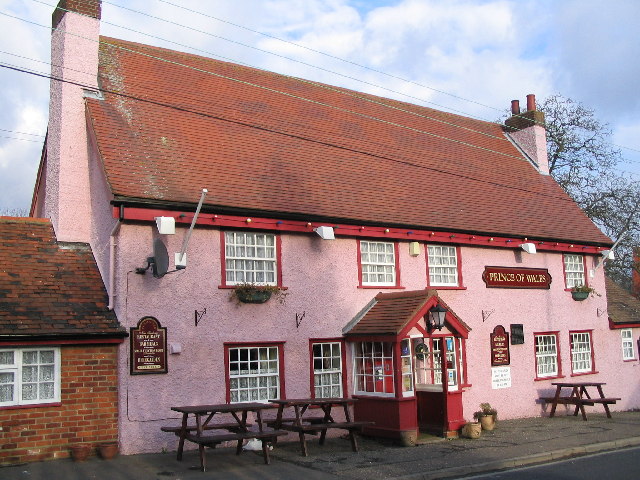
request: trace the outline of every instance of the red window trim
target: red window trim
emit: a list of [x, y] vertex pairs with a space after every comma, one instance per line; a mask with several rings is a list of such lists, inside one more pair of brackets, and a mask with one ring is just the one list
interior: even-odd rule
[[[560, 331], [548, 331], [546, 332], [534, 332], [533, 335], [534, 340], [533, 344], [534, 358], [535, 374], [534, 381], [540, 381], [560, 378], [564, 378], [562, 371], [561, 351], [559, 335]], [[558, 370], [557, 375], [553, 376], [538, 376], [537, 361], [536, 340], [535, 342], [536, 336], [541, 336], [544, 335], [554, 335], [556, 338], [556, 358]]]
[[285, 386], [284, 343], [286, 342], [272, 341], [268, 341], [264, 342], [227, 342], [223, 343], [224, 355], [225, 381], [225, 400], [227, 404], [231, 404], [230, 395], [229, 349], [240, 347], [268, 347], [277, 346], [278, 348], [279, 381], [280, 399], [286, 399]]
[[[358, 276], [358, 288], [369, 289], [367, 288], [376, 289], [401, 289], [406, 288], [401, 286], [400, 279], [401, 275], [399, 259], [399, 246], [397, 241], [390, 241], [386, 239], [370, 239], [366, 238], [364, 239], [357, 239], [357, 254]], [[361, 241], [381, 243], [392, 243], [394, 246], [395, 274], [395, 285], [363, 285], [362, 276], [361, 247]]]
[[571, 287], [567, 287], [566, 265], [565, 258], [568, 255], [581, 255], [583, 258], [583, 269], [584, 285], [589, 287], [588, 278], [586, 264], [586, 255], [579, 253], [563, 253], [562, 258], [563, 273], [564, 279], [565, 291], [571, 291]]
[[[585, 329], [581, 330], [569, 330], [569, 342], [571, 365], [571, 376], [576, 376], [589, 375], [598, 373], [595, 362], [595, 356], [593, 340], [593, 329]], [[591, 370], [587, 372], [573, 372], [573, 365], [572, 356], [573, 348], [571, 338], [571, 334], [578, 334], [581, 333], [589, 333], [590, 346], [591, 350]]]
[[313, 354], [313, 344], [318, 343], [340, 343], [341, 347], [341, 354], [342, 386], [343, 396], [348, 397], [347, 388], [346, 361], [346, 343], [343, 337], [337, 337], [335, 338], [313, 338], [309, 339], [310, 387], [310, 398], [316, 398], [315, 393], [314, 375]]
[[[266, 231], [264, 232], [246, 231], [246, 233], [258, 233], [271, 234], [275, 236], [276, 258], [276, 278], [277, 286], [283, 288], [282, 273], [282, 241], [279, 233]], [[226, 230], [220, 230], [220, 240], [221, 272], [221, 282], [218, 288], [225, 289], [223, 288], [233, 289], [236, 285], [230, 285], [226, 283], [226, 260], [225, 256], [226, 252], [225, 237], [225, 232], [230, 231], [242, 232], [245, 230], [234, 230], [228, 229]]]
[[[425, 243], [425, 252], [426, 274], [426, 281], [427, 287], [439, 290], [467, 290], [463, 283], [462, 272], [462, 262], [461, 249], [460, 245], [443, 244], [429, 243]], [[429, 260], [428, 249], [429, 245], [454, 246], [456, 250], [457, 268], [457, 278], [458, 286], [431, 286], [430, 281]]]

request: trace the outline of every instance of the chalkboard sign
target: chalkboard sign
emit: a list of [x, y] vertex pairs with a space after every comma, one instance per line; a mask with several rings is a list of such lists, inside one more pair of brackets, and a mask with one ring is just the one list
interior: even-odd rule
[[524, 337], [523, 324], [510, 324], [511, 336], [511, 344], [514, 345], [524, 344]]

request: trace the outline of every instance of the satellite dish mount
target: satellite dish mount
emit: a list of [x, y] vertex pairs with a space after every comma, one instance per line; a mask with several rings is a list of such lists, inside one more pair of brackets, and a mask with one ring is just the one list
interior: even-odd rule
[[147, 258], [147, 266], [143, 268], [136, 268], [135, 273], [144, 275], [151, 267], [154, 278], [161, 278], [168, 272], [169, 260], [167, 249], [160, 238], [154, 240], [153, 247], [153, 256]]

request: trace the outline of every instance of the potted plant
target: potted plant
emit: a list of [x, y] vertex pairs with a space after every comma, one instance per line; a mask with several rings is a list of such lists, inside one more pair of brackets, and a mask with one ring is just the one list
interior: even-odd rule
[[571, 292], [572, 298], [576, 301], [582, 301], [589, 297], [589, 296], [598, 295], [594, 288], [588, 286], [583, 284], [584, 285], [577, 285], [571, 288]]
[[250, 303], [257, 304], [264, 303], [272, 297], [276, 298], [280, 304], [284, 304], [287, 293], [281, 287], [272, 285], [263, 285], [252, 283], [243, 283], [234, 286], [232, 297], [241, 303]]
[[71, 457], [75, 462], [80, 462], [86, 460], [90, 454], [91, 450], [91, 445], [82, 443], [80, 444], [75, 444], [70, 447]]
[[476, 439], [480, 437], [482, 429], [481, 423], [476, 422], [470, 422], [465, 424], [462, 428], [462, 436], [466, 438], [472, 439]]
[[480, 406], [481, 410], [474, 412], [474, 419], [480, 422], [483, 430], [487, 430], [489, 431], [494, 429], [497, 416], [497, 410], [488, 403], [481, 403]]
[[106, 442], [98, 445], [98, 452], [101, 458], [106, 460], [114, 458], [118, 453], [118, 442]]

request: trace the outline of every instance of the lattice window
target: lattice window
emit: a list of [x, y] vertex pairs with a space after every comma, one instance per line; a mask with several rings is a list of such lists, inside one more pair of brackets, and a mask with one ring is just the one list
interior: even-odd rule
[[229, 377], [230, 399], [232, 403], [256, 401], [267, 401], [271, 399], [278, 399], [280, 395], [279, 350], [277, 346], [252, 346], [250, 347], [235, 347], [229, 348]]
[[362, 273], [362, 285], [381, 286], [396, 286], [396, 269], [395, 246], [393, 242], [384, 242], [360, 241], [360, 257]]
[[251, 232], [225, 232], [225, 266], [226, 284], [231, 285], [250, 283], [273, 285], [277, 285], [277, 265], [276, 242], [275, 235]]
[[325, 343], [316, 343], [312, 344], [314, 373], [314, 390], [316, 398], [343, 397], [342, 382], [342, 365], [341, 342], [327, 342]]
[[573, 373], [583, 373], [592, 372], [593, 368], [591, 344], [591, 336], [590, 332], [578, 332], [576, 333], [571, 333], [571, 347], [572, 369]]
[[557, 337], [555, 334], [543, 334], [541, 335], [535, 335], [536, 361], [537, 377], [553, 377], [558, 376], [558, 360]]
[[452, 246], [429, 245], [427, 248], [428, 253], [429, 283], [430, 286], [459, 286], [458, 277], [458, 269], [457, 248]]
[[23, 349], [0, 350], [0, 406], [51, 403], [60, 401], [60, 352], [58, 348], [48, 348], [36, 349], [27, 348]]
[[567, 288], [571, 288], [576, 286], [585, 285], [584, 258], [582, 255], [572, 255], [564, 254], [564, 262], [566, 285]]

